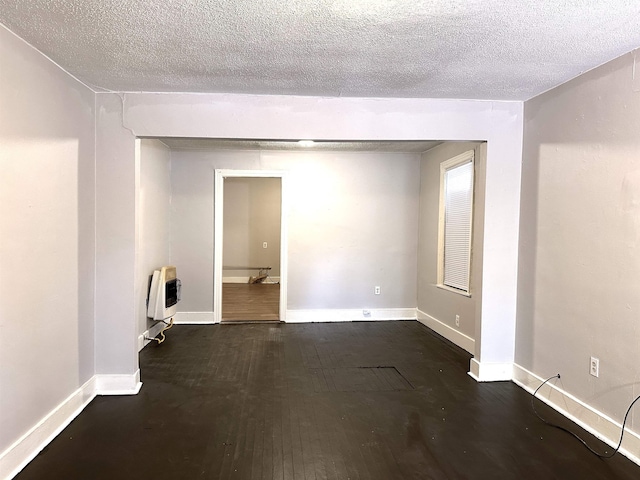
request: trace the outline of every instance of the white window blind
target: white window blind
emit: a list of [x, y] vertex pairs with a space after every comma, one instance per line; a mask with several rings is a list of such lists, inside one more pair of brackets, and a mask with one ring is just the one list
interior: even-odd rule
[[469, 294], [472, 228], [473, 190], [473, 178], [474, 172], [473, 151], [443, 164], [442, 179], [443, 184], [441, 204], [442, 214], [441, 233], [442, 237], [441, 248], [441, 284]]

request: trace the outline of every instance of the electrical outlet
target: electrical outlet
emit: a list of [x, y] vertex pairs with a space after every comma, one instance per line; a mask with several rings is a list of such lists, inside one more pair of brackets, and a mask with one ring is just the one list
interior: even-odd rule
[[455, 324], [458, 328], [460, 325], [460, 317], [457, 313], [455, 316]]
[[381, 292], [380, 287], [381, 286], [375, 286], [374, 289], [374, 294], [376, 295], [380, 295]]
[[370, 310], [366, 309], [363, 309], [363, 316], [366, 317], [370, 317], [371, 313]]
[[592, 376], [599, 377], [599, 359], [595, 357], [591, 357], [590, 360], [590, 373]]

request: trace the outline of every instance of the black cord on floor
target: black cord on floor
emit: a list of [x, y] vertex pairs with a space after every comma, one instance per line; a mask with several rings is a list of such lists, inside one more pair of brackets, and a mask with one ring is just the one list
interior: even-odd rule
[[625, 414], [622, 425], [622, 428], [618, 444], [614, 451], [610, 454], [602, 454], [594, 450], [579, 436], [575, 433], [562, 426], [552, 423], [541, 417], [535, 409], [534, 400], [539, 389], [553, 378], [560, 378], [560, 373], [549, 378], [539, 385], [531, 398], [531, 403], [532, 409], [537, 417], [546, 424], [561, 430], [571, 435], [581, 442], [588, 450], [598, 457], [606, 459], [611, 458], [617, 453], [621, 446], [624, 434], [625, 425], [629, 414], [633, 406], [640, 398], [640, 396], [636, 397], [629, 406]]

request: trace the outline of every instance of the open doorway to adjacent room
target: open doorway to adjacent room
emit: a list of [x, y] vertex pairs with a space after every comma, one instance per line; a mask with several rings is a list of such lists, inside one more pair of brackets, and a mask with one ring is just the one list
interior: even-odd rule
[[214, 247], [215, 264], [214, 273], [214, 301], [217, 320], [224, 323], [243, 322], [283, 321], [283, 297], [286, 290], [282, 266], [283, 253], [282, 174], [261, 171], [253, 172], [227, 170], [222, 172], [217, 170], [215, 200], [216, 225]]

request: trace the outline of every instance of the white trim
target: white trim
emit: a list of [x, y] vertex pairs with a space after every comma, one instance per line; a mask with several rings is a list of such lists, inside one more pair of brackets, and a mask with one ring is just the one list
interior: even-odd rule
[[0, 455], [0, 478], [9, 479], [15, 476], [45, 447], [72, 422], [97, 395], [130, 395], [138, 393], [142, 385], [140, 381], [140, 370], [130, 375], [95, 375], [50, 412], [27, 432], [3, 452]]
[[95, 377], [93, 377], [68, 397], [0, 455], [0, 478], [10, 479], [16, 475], [47, 445], [65, 428], [70, 424], [95, 397]]
[[213, 297], [214, 323], [220, 323], [222, 312], [222, 282], [223, 260], [223, 229], [224, 175], [223, 170], [215, 170], [214, 185], [214, 288]]
[[224, 182], [225, 177], [277, 178], [281, 178], [281, 206], [280, 239], [280, 304], [279, 309], [281, 321], [286, 321], [287, 291], [288, 237], [288, 202], [287, 173], [283, 171], [263, 170], [244, 170], [216, 169], [214, 181], [214, 323], [220, 323], [222, 319], [223, 254], [222, 250], [223, 242]]
[[417, 310], [417, 320], [421, 323], [445, 338], [473, 355], [475, 352], [475, 340], [445, 323], [418, 309]]
[[[367, 321], [406, 320], [416, 320], [416, 308], [389, 308], [387, 309], [319, 309], [297, 310], [289, 310], [287, 313], [287, 323], [333, 322]], [[369, 312], [367, 316], [366, 312]]]
[[509, 381], [512, 379], [513, 367], [513, 363], [494, 363], [480, 362], [473, 358], [470, 363], [470, 371], [467, 373], [478, 382]]
[[473, 297], [471, 293], [442, 284], [434, 284], [435, 287], [455, 293], [461, 295], [468, 297]]
[[288, 263], [288, 232], [289, 202], [289, 181], [288, 176], [284, 173], [280, 171], [281, 185], [281, 211], [280, 260], [279, 277], [280, 287], [279, 291], [280, 295], [279, 313], [281, 321], [285, 322], [287, 319]]
[[216, 323], [215, 318], [214, 312], [178, 312], [173, 316], [174, 324], [212, 324]]
[[[610, 446], [615, 448], [619, 440], [621, 429], [621, 424], [554, 384], [550, 382], [541, 388], [536, 397]], [[533, 395], [534, 390], [545, 380], [519, 365], [513, 364], [513, 382]], [[626, 427], [622, 445], [618, 451], [640, 466], [640, 434], [633, 431]]]
[[[222, 281], [224, 283], [249, 284], [250, 276], [242, 276], [236, 277], [226, 276], [228, 277], [223, 276]], [[270, 284], [271, 282], [278, 283], [280, 282], [280, 276], [269, 276], [269, 281], [263, 283]]]
[[224, 283], [245, 284], [249, 283], [250, 276], [239, 276], [235, 277], [227, 276], [228, 277], [223, 276], [222, 281]]
[[140, 371], [139, 369], [134, 373], [129, 375], [125, 374], [98, 374], [94, 376], [95, 382], [95, 395], [135, 395], [139, 392], [142, 385], [140, 381]]
[[166, 325], [162, 322], [159, 321], [154, 325], [144, 332], [138, 337], [138, 352], [142, 350], [145, 346], [149, 344], [153, 340], [145, 340], [145, 338], [150, 339], [155, 338]]

